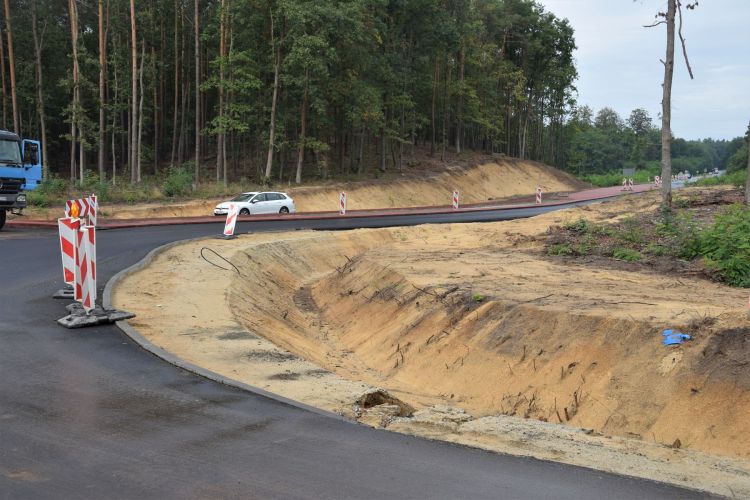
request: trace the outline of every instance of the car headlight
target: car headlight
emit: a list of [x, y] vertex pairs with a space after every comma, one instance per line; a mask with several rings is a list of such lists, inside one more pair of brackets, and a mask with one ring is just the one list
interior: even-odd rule
[[21, 194], [17, 196], [17, 202], [25, 203], [26, 201], [26, 196], [25, 194]]

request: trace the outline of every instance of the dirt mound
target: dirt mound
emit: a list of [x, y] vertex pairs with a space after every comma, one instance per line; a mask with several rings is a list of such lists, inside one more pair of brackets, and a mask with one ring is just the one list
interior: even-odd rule
[[[683, 446], [718, 453], [750, 456], [750, 423], [741, 416], [750, 410], [750, 393], [741, 370], [750, 359], [743, 331], [745, 292], [698, 279], [665, 277], [636, 271], [599, 269], [546, 259], [540, 250], [544, 230], [557, 218], [586, 217], [611, 218], [611, 204], [531, 220], [494, 224], [349, 232], [256, 247], [235, 260], [248, 279], [238, 279], [229, 296], [239, 321], [285, 348], [348, 378], [384, 387], [410, 404], [430, 404], [437, 399], [463, 408], [475, 415], [506, 414], [590, 428], [602, 433], [635, 437], [672, 445], [678, 438]], [[662, 346], [661, 329], [677, 328], [694, 336], [694, 340], [679, 346]], [[621, 212], [654, 201], [621, 201]], [[259, 279], [267, 295], [258, 296]]]
[[[747, 292], [693, 277], [649, 273], [646, 269], [607, 268], [550, 258], [543, 253], [549, 227], [579, 220], [607, 221], [654, 207], [659, 193], [511, 222], [320, 233], [253, 234], [231, 241], [211, 241], [209, 245], [238, 266], [239, 273], [220, 270], [199, 259], [204, 240], [173, 248], [115, 290], [115, 305], [138, 313], [133, 324], [153, 342], [187, 360], [246, 383], [380, 427], [515, 454], [526, 455], [656, 479], [730, 495], [750, 496], [748, 351]], [[690, 334], [694, 339], [677, 346], [663, 346], [661, 332], [668, 327]]]
[[[340, 191], [348, 192], [348, 206], [349, 210], [444, 205], [450, 205], [452, 191], [457, 188], [460, 192], [462, 205], [533, 194], [537, 186], [541, 186], [547, 192], [563, 192], [584, 189], [587, 185], [574, 177], [557, 169], [536, 162], [511, 159], [495, 159], [491, 157], [475, 158], [474, 163], [456, 162], [448, 165], [442, 164], [439, 170], [434, 165], [428, 170], [418, 168], [406, 169], [402, 176], [379, 180], [329, 184], [318, 186], [294, 187], [274, 187], [287, 191], [294, 198], [298, 212], [337, 211]], [[211, 216], [214, 206], [225, 199], [213, 199], [131, 205], [101, 203], [102, 216], [118, 219], [161, 217]], [[32, 208], [26, 211], [29, 217], [54, 219], [60, 216], [60, 209], [38, 209]]]

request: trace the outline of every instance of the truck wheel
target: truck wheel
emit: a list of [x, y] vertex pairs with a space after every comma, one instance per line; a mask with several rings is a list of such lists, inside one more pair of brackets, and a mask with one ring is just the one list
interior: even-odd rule
[[6, 221], [6, 212], [4, 209], [0, 209], [0, 230], [2, 229]]

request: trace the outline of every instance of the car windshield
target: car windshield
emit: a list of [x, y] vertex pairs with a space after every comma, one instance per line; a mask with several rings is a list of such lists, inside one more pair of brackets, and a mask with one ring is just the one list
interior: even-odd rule
[[0, 162], [7, 163], [21, 164], [20, 150], [17, 142], [10, 140], [0, 140]]
[[238, 195], [230, 200], [231, 201], [236, 202], [240, 202], [249, 200], [250, 198], [256, 194], [257, 193], [245, 193]]

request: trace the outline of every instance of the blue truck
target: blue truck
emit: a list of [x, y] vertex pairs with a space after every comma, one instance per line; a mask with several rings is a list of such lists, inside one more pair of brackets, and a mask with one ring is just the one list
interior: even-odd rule
[[28, 205], [25, 191], [35, 190], [42, 180], [42, 162], [39, 141], [20, 138], [17, 134], [0, 129], [0, 230], [5, 225], [8, 210], [14, 214], [21, 214], [23, 209]]

